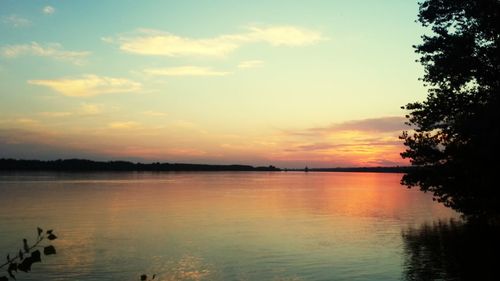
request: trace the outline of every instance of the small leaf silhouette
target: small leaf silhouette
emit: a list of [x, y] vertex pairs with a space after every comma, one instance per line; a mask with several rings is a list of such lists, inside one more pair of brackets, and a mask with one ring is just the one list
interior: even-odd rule
[[17, 263], [10, 263], [8, 268], [7, 271], [10, 277], [14, 279], [14, 280], [16, 279], [13, 273], [12, 273], [13, 271], [17, 272]]
[[140, 280], [143, 281], [147, 280], [147, 276], [148, 275], [144, 274], [142, 276], [141, 274]]
[[17, 269], [24, 272], [28, 272], [31, 271], [31, 267], [33, 263], [32, 259], [31, 257], [27, 257], [18, 265]]
[[155, 279], [156, 275], [157, 274], [153, 274], [152, 280], [153, 279]]
[[49, 230], [47, 230], [46, 233], [48, 234], [52, 234], [53, 230], [51, 229]]
[[7, 262], [10, 262], [10, 254], [7, 254], [7, 258], [6, 256]]
[[23, 248], [25, 252], [25, 253], [29, 253], [30, 249], [29, 251], [29, 247], [28, 244], [27, 239], [24, 238], [23, 241]]
[[6, 276], [2, 276], [1, 278], [0, 276], [0, 281], [9, 281], [7, 277]]
[[43, 233], [43, 229], [39, 227], [37, 227], [38, 237], [41, 237], [39, 236]]
[[50, 240], [54, 240], [57, 239], [57, 236], [51, 233], [50, 233], [47, 238]]
[[17, 273], [17, 263], [13, 262], [14, 263], [10, 263], [8, 269], [8, 271], [16, 271]]
[[31, 257], [33, 263], [36, 262], [41, 262], [41, 252], [39, 250], [35, 250], [37, 251], [32, 252]]
[[18, 255], [20, 260], [22, 260], [24, 258], [24, 254], [23, 254], [22, 250], [19, 250], [19, 251]]
[[44, 253], [45, 255], [49, 255], [56, 254], [56, 250], [54, 246], [50, 245], [45, 247], [44, 248]]

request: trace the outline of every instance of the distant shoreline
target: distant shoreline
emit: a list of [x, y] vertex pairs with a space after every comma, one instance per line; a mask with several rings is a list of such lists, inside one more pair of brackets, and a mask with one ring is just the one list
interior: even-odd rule
[[[180, 171], [205, 171], [209, 172], [226, 171], [278, 171], [289, 172], [306, 171], [303, 169], [284, 169], [273, 166], [262, 166], [240, 165], [238, 164], [228, 165], [195, 164], [181, 163], [162, 163], [158, 162], [150, 163], [135, 163], [127, 161], [96, 161], [81, 159], [37, 160], [7, 159], [0, 159], [0, 171], [64, 171], [73, 172], [126, 171]], [[384, 173], [405, 173], [414, 168], [409, 166], [399, 166], [395, 167], [347, 167], [325, 168], [309, 168], [308, 172], [361, 172]]]
[[361, 172], [382, 173], [406, 173], [415, 168], [416, 167], [406, 166], [394, 166], [392, 167], [347, 167], [325, 168], [311, 168], [310, 167], [309, 172]]
[[135, 163], [127, 161], [95, 161], [83, 159], [45, 160], [29, 160], [7, 159], [0, 159], [0, 171], [96, 171], [184, 171], [281, 171], [281, 169], [272, 166], [262, 166], [256, 167], [248, 165], [221, 165], [199, 164], [175, 163], [162, 163], [158, 162], [152, 163]]

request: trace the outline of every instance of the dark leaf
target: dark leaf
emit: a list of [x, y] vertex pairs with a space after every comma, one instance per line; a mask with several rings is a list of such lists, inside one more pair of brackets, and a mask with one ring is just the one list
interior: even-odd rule
[[17, 269], [24, 272], [28, 272], [31, 271], [31, 267], [33, 263], [32, 259], [31, 257], [27, 257], [18, 265]]
[[10, 254], [7, 254], [7, 258], [6, 256], [7, 262], [10, 262]]
[[39, 250], [35, 250], [37, 251], [32, 252], [31, 257], [33, 263], [36, 262], [41, 262], [41, 252]]
[[40, 237], [40, 235], [44, 232], [42, 231], [44, 230], [39, 227], [37, 227], [38, 237]]
[[8, 271], [16, 271], [17, 273], [17, 263], [13, 262], [14, 263], [10, 263], [8, 269]]
[[19, 251], [18, 255], [20, 260], [22, 260], [24, 258], [24, 254], [23, 254], [22, 250], [19, 250]]
[[23, 248], [25, 252], [25, 253], [29, 253], [30, 252], [28, 244], [27, 239], [23, 239]]
[[140, 280], [143, 281], [147, 280], [147, 276], [148, 275], [144, 274], [142, 276], [141, 274]]
[[9, 281], [9, 279], [5, 276], [1, 276], [0, 279], [0, 281]]
[[47, 238], [50, 240], [54, 240], [57, 239], [57, 236], [51, 233], [50, 233]]
[[13, 271], [17, 272], [17, 263], [10, 263], [7, 271], [8, 271], [9, 276], [15, 280], [16, 279], [13, 273], [12, 273]]
[[153, 279], [155, 279], [156, 275], [155, 273], [152, 278]]
[[56, 254], [56, 250], [54, 246], [50, 245], [45, 247], [44, 248], [44, 253], [45, 255], [49, 255]]
[[52, 234], [53, 230], [51, 229], [49, 230], [47, 230], [46, 233], [48, 234]]

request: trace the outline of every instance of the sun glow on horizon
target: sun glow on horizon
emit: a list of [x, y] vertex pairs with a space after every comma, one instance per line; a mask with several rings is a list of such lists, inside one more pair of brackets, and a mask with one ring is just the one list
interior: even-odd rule
[[[400, 105], [425, 97], [425, 90], [417, 80], [421, 73], [411, 46], [418, 40], [419, 28], [413, 21], [418, 7], [417, 3], [372, 3], [360, 5], [355, 3], [271, 3], [262, 0], [252, 4], [217, 1], [211, 4], [187, 1], [177, 3], [157, 1], [142, 5], [127, 1], [109, 1], [98, 6], [86, 1], [77, 0], [50, 4], [10, 1], [2, 3], [0, 30], [3, 40], [0, 45], [0, 158], [49, 159], [65, 158], [116, 159], [139, 161], [184, 162], [218, 164], [274, 165], [282, 168], [315, 167], [408, 165], [398, 154], [404, 149], [398, 137], [405, 128]], [[389, 8], [399, 10], [380, 21], [379, 14]], [[79, 11], [93, 15], [89, 23]], [[119, 20], [127, 17], [127, 24]]]

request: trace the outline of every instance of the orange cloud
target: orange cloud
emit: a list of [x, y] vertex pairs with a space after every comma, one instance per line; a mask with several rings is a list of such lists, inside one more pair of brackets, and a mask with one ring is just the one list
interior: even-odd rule
[[279, 153], [275, 153], [274, 157], [283, 161], [298, 161], [302, 160], [306, 164], [324, 167], [339, 166], [381, 166], [408, 165], [407, 161], [400, 158], [399, 154], [403, 149], [402, 143], [398, 137], [405, 128], [405, 118], [397, 116], [386, 117], [347, 121], [342, 123], [338, 123], [323, 127], [317, 127], [284, 131], [282, 137], [287, 144]]
[[128, 120], [103, 122], [100, 128], [56, 130], [57, 134], [47, 135], [46, 131], [50, 131], [50, 127], [45, 128], [46, 124], [40, 123], [36, 126], [32, 126], [29, 120], [17, 120], [17, 126], [22, 125], [25, 131], [0, 130], [0, 145], [3, 156], [30, 155], [30, 158], [43, 158], [48, 155], [52, 158], [70, 155], [72, 157], [89, 157], [95, 159], [123, 159], [127, 160], [205, 163], [213, 163], [265, 165], [275, 165], [281, 167], [301, 167], [382, 166], [409, 165], [407, 161], [400, 158], [399, 154], [404, 148], [398, 137], [402, 129], [398, 129], [397, 118], [384, 117], [364, 120], [354, 120], [329, 126], [283, 131], [254, 132], [247, 135], [215, 134], [206, 128], [188, 121], [171, 121], [160, 127], [149, 124], [145, 121], [138, 122]]

